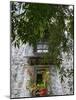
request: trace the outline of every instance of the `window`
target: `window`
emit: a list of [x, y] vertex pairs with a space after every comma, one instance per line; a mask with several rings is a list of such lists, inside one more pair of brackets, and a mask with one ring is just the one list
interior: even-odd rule
[[42, 83], [43, 79], [42, 78], [42, 74], [37, 74], [37, 78], [36, 82], [37, 84]]
[[48, 51], [48, 47], [47, 43], [44, 42], [42, 43], [43, 42], [37, 44], [37, 48], [36, 49], [37, 53], [47, 53]]

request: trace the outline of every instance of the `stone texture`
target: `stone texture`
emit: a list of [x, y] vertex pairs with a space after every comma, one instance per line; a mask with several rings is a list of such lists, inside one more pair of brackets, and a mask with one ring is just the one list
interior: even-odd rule
[[[30, 65], [29, 67], [27, 60], [28, 62], [28, 56], [32, 56], [33, 54], [33, 48], [28, 45], [28, 42], [26, 45], [22, 45], [19, 49], [14, 47], [15, 46], [11, 46], [11, 98], [24, 97], [29, 97], [31, 96], [29, 91], [26, 87], [28, 84], [28, 80], [30, 80], [30, 77], [27, 72], [28, 68], [30, 68]], [[69, 75], [72, 70], [73, 72], [73, 56], [71, 53], [70, 58], [68, 61], [67, 54], [62, 54], [63, 56], [63, 63], [62, 63], [60, 71], [59, 72], [57, 68], [56, 67], [56, 66], [51, 65], [50, 70], [50, 76], [51, 80], [50, 83], [50, 88], [51, 92], [50, 95], [60, 95], [73, 94], [73, 74]], [[61, 82], [61, 80], [62, 76], [64, 81]], [[64, 73], [66, 73], [66, 78], [64, 74]]]
[[62, 85], [59, 78], [59, 74], [57, 69], [56, 66], [52, 65], [51, 66], [50, 70], [51, 74], [50, 76], [51, 80], [50, 85], [52, 86], [50, 86], [52, 93], [52, 95], [63, 95]]

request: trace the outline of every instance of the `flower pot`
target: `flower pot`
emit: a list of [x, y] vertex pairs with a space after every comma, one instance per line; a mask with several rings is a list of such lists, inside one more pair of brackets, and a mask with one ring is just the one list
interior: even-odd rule
[[45, 87], [44, 89], [40, 89], [39, 92], [40, 96], [46, 96], [48, 91], [47, 90]]

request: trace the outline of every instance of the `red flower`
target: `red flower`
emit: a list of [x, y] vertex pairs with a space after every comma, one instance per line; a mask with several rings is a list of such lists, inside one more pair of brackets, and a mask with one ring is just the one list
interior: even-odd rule
[[47, 89], [45, 87], [44, 89], [40, 89], [39, 93], [41, 97], [42, 96], [46, 96], [47, 94]]

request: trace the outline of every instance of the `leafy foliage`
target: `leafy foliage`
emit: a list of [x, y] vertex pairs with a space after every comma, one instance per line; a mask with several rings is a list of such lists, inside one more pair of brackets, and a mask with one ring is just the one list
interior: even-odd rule
[[[49, 54], [47, 56], [52, 58], [53, 62], [56, 62], [58, 66], [59, 65], [61, 61], [61, 51], [65, 52], [68, 51], [69, 51], [69, 47], [68, 43], [69, 39], [73, 39], [74, 32], [73, 27], [74, 23], [73, 12], [73, 7], [71, 10], [69, 5], [55, 5], [45, 4], [29, 3], [15, 2], [11, 2], [11, 40], [15, 45], [19, 47], [20, 43], [26, 44], [24, 43], [29, 42], [29, 44], [34, 46], [40, 41], [47, 41], [49, 46]], [[67, 32], [67, 34], [64, 33]]]

